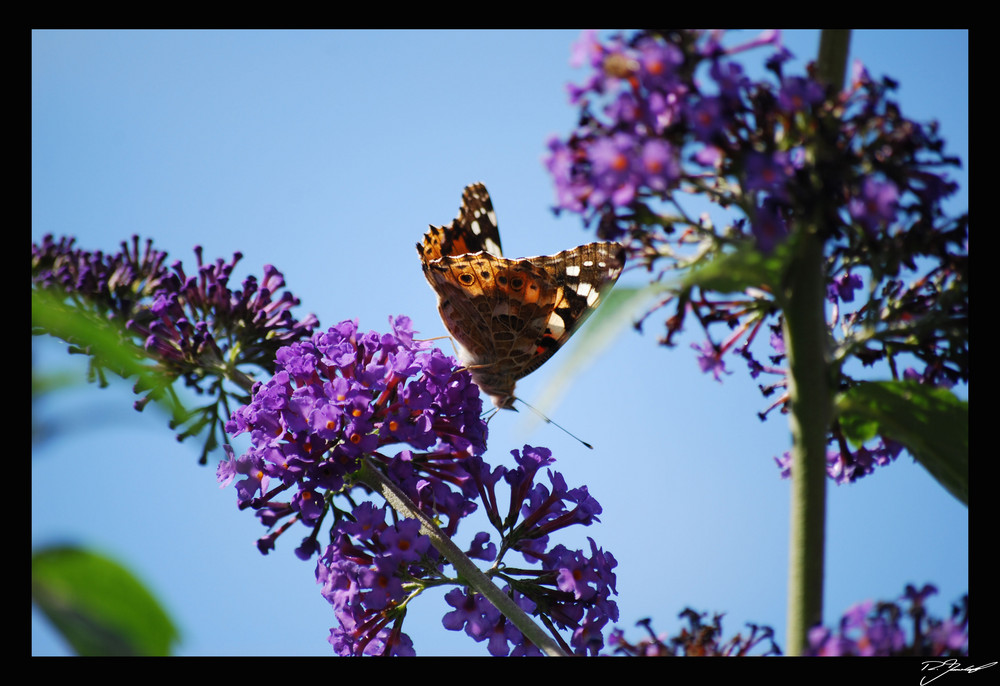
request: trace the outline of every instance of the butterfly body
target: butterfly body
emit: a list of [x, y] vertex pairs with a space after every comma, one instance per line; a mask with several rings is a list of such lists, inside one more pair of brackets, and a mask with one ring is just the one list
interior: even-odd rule
[[459, 214], [449, 227], [430, 227], [418, 249], [424, 274], [438, 298], [438, 309], [445, 326], [464, 351], [463, 360], [477, 385], [490, 396], [497, 407], [512, 410], [516, 382], [542, 365], [558, 350], [601, 301], [602, 294], [616, 282], [624, 263], [624, 251], [618, 243], [595, 242], [548, 256], [509, 259], [502, 257], [496, 219], [489, 196], [482, 183], [466, 187]]

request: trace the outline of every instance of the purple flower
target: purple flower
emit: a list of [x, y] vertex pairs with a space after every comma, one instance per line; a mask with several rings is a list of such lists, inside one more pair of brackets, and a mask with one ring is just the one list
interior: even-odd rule
[[676, 155], [672, 147], [667, 142], [657, 139], [650, 139], [643, 144], [639, 155], [639, 162], [641, 177], [641, 182], [654, 191], [663, 192], [676, 185], [681, 175], [681, 169]]
[[[321, 552], [315, 574], [339, 624], [329, 638], [338, 655], [409, 654], [413, 646], [402, 632], [400, 608], [431, 579], [445, 579], [444, 562], [413, 518], [387, 524], [387, 509], [363, 502], [339, 513], [330, 531], [331, 545], [319, 552], [318, 531], [338, 495], [343, 495], [363, 456], [386, 474], [420, 509], [434, 516], [444, 534], [455, 535], [459, 521], [477, 508], [474, 498], [482, 497], [491, 521], [504, 538], [501, 545], [492, 544], [483, 532], [475, 537], [469, 553], [487, 561], [513, 550], [541, 566], [519, 586], [519, 604], [535, 612], [541, 599], [556, 625], [579, 633], [579, 652], [594, 651], [603, 624], [616, 618], [614, 558], [591, 543], [591, 555], [559, 545], [549, 549], [548, 536], [564, 527], [597, 522], [602, 509], [585, 487], [569, 489], [560, 473], [548, 471], [550, 487], [534, 482], [539, 473], [554, 462], [550, 450], [528, 446], [513, 452], [517, 468], [491, 470], [478, 455], [485, 449], [485, 425], [480, 418], [481, 396], [466, 371], [457, 371], [456, 362], [415, 342], [408, 319], [396, 318], [392, 334], [361, 333], [351, 320], [279, 351], [279, 372], [256, 386], [252, 402], [236, 411], [227, 427], [234, 435], [249, 433], [252, 445], [239, 459], [230, 452], [217, 474], [224, 485], [243, 475], [236, 483], [240, 506], [254, 508], [272, 531], [257, 541], [262, 553], [274, 549], [277, 537], [298, 520], [311, 530], [294, 552], [303, 559]], [[443, 618], [446, 628], [463, 629], [475, 640], [486, 642], [491, 655], [538, 653], [492, 605], [464, 591], [449, 593], [448, 599], [455, 609]], [[509, 509], [500, 514], [495, 488], [505, 476], [511, 492]], [[421, 452], [404, 448], [392, 459], [383, 454], [387, 445], [404, 441]], [[561, 573], [566, 593], [551, 598], [553, 580]], [[276, 499], [285, 490], [292, 492], [287, 502]]]
[[639, 41], [637, 45], [640, 80], [643, 86], [649, 90], [667, 90], [673, 87], [677, 80], [676, 69], [683, 64], [684, 56], [681, 50], [675, 45], [647, 38]]
[[445, 601], [455, 609], [445, 614], [441, 620], [446, 629], [454, 631], [464, 630], [474, 638], [484, 635], [485, 631], [483, 619], [485, 608], [489, 603], [481, 595], [464, 588], [454, 588], [445, 595]]
[[761, 191], [776, 199], [786, 200], [788, 196], [786, 184], [795, 171], [790, 156], [787, 152], [774, 152], [769, 154], [753, 151], [746, 156], [745, 169], [746, 178], [744, 186], [747, 191]]
[[759, 207], [751, 225], [751, 231], [755, 238], [758, 249], [765, 254], [769, 254], [773, 252], [776, 246], [785, 240], [790, 232], [777, 202], [772, 197], [766, 197]]
[[735, 62], [718, 60], [712, 62], [710, 69], [710, 76], [718, 85], [721, 101], [737, 105], [752, 84], [751, 80], [746, 76], [742, 66]]
[[853, 302], [854, 298], [854, 291], [862, 287], [863, 282], [860, 276], [848, 272], [838, 277], [835, 277], [828, 287], [828, 299], [836, 303], [838, 299], [844, 302]]
[[857, 223], [861, 225], [870, 236], [875, 236], [879, 229], [886, 224], [894, 220], [897, 210], [899, 194], [897, 187], [892, 181], [881, 181], [871, 177], [866, 177], [862, 183], [859, 193], [850, 199], [848, 209], [850, 215]]
[[713, 145], [722, 140], [729, 124], [729, 119], [725, 111], [723, 101], [719, 98], [710, 96], [691, 100], [687, 104], [684, 111], [686, 120], [691, 128], [692, 134], [696, 140]]
[[723, 157], [723, 151], [719, 148], [712, 145], [704, 145], [694, 154], [693, 158], [697, 163], [707, 167], [717, 167], [721, 164]]
[[709, 340], [701, 345], [691, 344], [692, 349], [699, 351], [698, 362], [702, 372], [706, 372], [711, 371], [715, 379], [721, 383], [721, 373], [731, 373], [726, 370], [724, 361], [721, 353]]
[[593, 142], [588, 149], [588, 158], [591, 164], [591, 179], [595, 189], [589, 201], [592, 205], [600, 205], [609, 201], [616, 206], [626, 205], [634, 199], [638, 178], [633, 168], [634, 163], [635, 141], [627, 134], [616, 134], [609, 138], [600, 138]]
[[570, 66], [575, 67], [580, 67], [586, 65], [593, 67], [598, 67], [602, 63], [604, 52], [604, 48], [598, 37], [598, 31], [593, 29], [583, 30], [579, 38], [572, 44], [571, 49]]
[[782, 332], [780, 328], [772, 331], [769, 341], [771, 346], [779, 355], [783, 355], [785, 352], [785, 345]]
[[575, 212], [582, 212], [585, 207], [585, 201], [592, 191], [577, 166], [577, 151], [553, 136], [548, 142], [549, 154], [544, 158], [544, 162], [554, 180], [556, 193], [556, 207]]
[[927, 598], [938, 593], [937, 587], [932, 584], [925, 584], [922, 588], [918, 589], [911, 584], [906, 584], [902, 598], [909, 601], [915, 605], [923, 605]]
[[386, 558], [397, 562], [410, 563], [418, 561], [422, 556], [428, 552], [429, 540], [425, 535], [420, 534], [420, 523], [411, 519], [399, 523], [396, 527], [386, 529], [379, 539], [386, 549], [383, 554]]
[[782, 38], [780, 30], [769, 29], [763, 31], [754, 38], [750, 40], [726, 50], [726, 54], [734, 54], [763, 46], [771, 46], [780, 47]]
[[497, 551], [496, 545], [490, 541], [490, 535], [486, 532], [480, 532], [475, 535], [472, 543], [466, 553], [470, 558], [491, 561], [496, 557]]
[[822, 102], [824, 95], [823, 87], [815, 81], [806, 77], [798, 76], [783, 78], [778, 96], [778, 106], [784, 113], [793, 113], [805, 110]]

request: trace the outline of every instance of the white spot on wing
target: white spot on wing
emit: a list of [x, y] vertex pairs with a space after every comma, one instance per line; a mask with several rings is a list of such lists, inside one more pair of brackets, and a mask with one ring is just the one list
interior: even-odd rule
[[505, 316], [511, 314], [511, 310], [510, 305], [508, 301], [504, 300], [505, 301], [498, 302], [494, 307], [491, 314], [495, 317]]
[[565, 324], [562, 318], [557, 313], [552, 313], [548, 319], [547, 326], [552, 336], [558, 338], [562, 336], [565, 331]]

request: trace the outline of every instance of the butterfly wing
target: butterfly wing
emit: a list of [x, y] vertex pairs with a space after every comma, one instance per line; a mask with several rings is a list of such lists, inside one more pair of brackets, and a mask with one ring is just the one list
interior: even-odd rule
[[417, 244], [418, 252], [425, 263], [442, 257], [468, 254], [484, 251], [496, 256], [502, 256], [502, 252], [496, 216], [488, 191], [482, 183], [475, 183], [464, 188], [462, 202], [458, 214], [449, 226], [439, 227], [431, 225], [424, 237], [422, 244]]
[[611, 242], [598, 242], [588, 244], [550, 256], [531, 258], [534, 265], [546, 271], [555, 287], [555, 303], [548, 315], [544, 328], [534, 341], [532, 358], [521, 369], [519, 378], [527, 375], [539, 367], [559, 349], [593, 312], [599, 305], [603, 297], [618, 279], [624, 266], [624, 250], [621, 245]]
[[429, 263], [425, 272], [439, 298], [439, 311], [445, 326], [466, 352], [466, 361], [477, 385], [501, 407], [510, 407], [516, 382], [539, 367], [559, 349], [600, 302], [602, 294], [617, 280], [623, 265], [620, 245], [612, 243], [593, 243], [550, 256], [511, 260], [480, 252], [472, 255], [446, 256]]

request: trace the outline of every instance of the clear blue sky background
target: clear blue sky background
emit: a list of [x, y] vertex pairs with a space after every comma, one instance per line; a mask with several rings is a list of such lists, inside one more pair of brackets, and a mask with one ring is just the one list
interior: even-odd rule
[[[358, 317], [364, 329], [386, 330], [388, 315], [406, 313], [427, 337], [444, 332], [413, 247], [429, 224], [450, 222], [465, 184], [483, 180], [493, 196], [508, 256], [550, 254], [592, 239], [574, 216], [552, 217], [553, 186], [540, 161], [550, 134], [566, 135], [576, 121], [564, 86], [585, 76], [567, 65], [576, 31], [103, 32], [41, 31], [32, 35], [32, 240], [47, 233], [76, 235], [79, 247], [116, 251], [120, 241], [138, 232], [193, 271], [193, 245], [203, 245], [207, 260], [244, 253], [238, 280], [273, 263], [323, 326]], [[586, 484], [604, 507], [603, 524], [568, 532], [563, 543], [584, 548], [588, 535], [616, 556], [622, 627], [651, 616], [658, 632], [675, 632], [683, 608], [726, 612], [727, 635], [749, 622], [772, 625], [784, 646], [789, 493], [771, 458], [789, 448], [788, 426], [778, 414], [762, 424], [755, 414], [767, 405], [739, 363], [721, 385], [699, 371], [690, 343], [700, 340], [695, 330], [673, 351], [656, 346], [660, 327], [651, 321], [644, 336], [628, 331], [581, 375], [552, 417], [596, 446], [590, 452], [552, 427], [528, 422], [525, 414], [502, 413], [492, 420], [489, 459], [510, 464], [509, 451], [526, 443], [551, 447], [569, 484]], [[69, 541], [92, 546], [117, 557], [148, 582], [180, 625], [182, 655], [328, 655], [333, 614], [314, 582], [314, 566], [292, 555], [293, 536], [266, 558], [253, 545], [263, 529], [249, 513], [237, 511], [234, 489], [218, 490], [213, 467], [199, 468], [195, 443], [178, 444], [157, 412], [134, 413], [128, 383], [106, 389], [85, 385], [41, 401], [33, 411], [59, 432], [32, 450], [32, 546]], [[907, 583], [935, 582], [942, 592], [931, 604], [940, 615], [968, 588], [968, 512], [907, 456], [852, 487], [830, 485], [825, 603], [828, 624], [857, 600], [896, 597]], [[856, 31], [850, 57], [902, 82], [898, 97], [906, 117], [940, 120], [949, 151], [968, 161], [968, 34], [963, 31]], [[420, 655], [485, 655], [485, 646], [441, 627], [442, 594], [429, 593], [414, 604], [405, 624]], [[38, 370], [83, 369], [57, 343], [34, 341], [32, 360]], [[32, 653], [65, 654], [67, 650], [32, 610]], [[531, 402], [550, 384], [560, 356], [518, 385], [519, 395]], [[800, 67], [817, 52], [818, 31], [785, 32]], [[950, 210], [967, 209], [967, 167], [951, 174], [963, 187]], [[642, 284], [639, 273], [624, 276], [621, 283]], [[460, 533], [470, 538], [478, 528], [466, 524]]]

